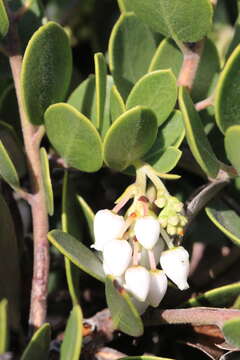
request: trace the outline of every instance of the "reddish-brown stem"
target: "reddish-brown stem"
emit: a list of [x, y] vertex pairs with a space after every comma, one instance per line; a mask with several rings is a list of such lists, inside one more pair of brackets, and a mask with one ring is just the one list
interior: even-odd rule
[[213, 105], [213, 99], [214, 99], [212, 95], [207, 98], [195, 104], [195, 108], [197, 111], [201, 111], [207, 108], [208, 107]]
[[173, 309], [158, 311], [160, 310], [153, 310], [146, 313], [144, 317], [144, 321], [145, 325], [150, 326], [155, 326], [163, 324], [188, 324], [193, 326], [208, 325], [215, 325], [221, 328], [224, 322], [228, 320], [236, 317], [240, 317], [240, 310], [229, 309], [197, 307], [198, 308], [182, 309]]
[[48, 217], [41, 165], [39, 149], [41, 140], [44, 133], [41, 127], [32, 125], [29, 121], [24, 108], [21, 90], [20, 81], [22, 65], [22, 57], [19, 50], [20, 48], [18, 35], [15, 22], [12, 19], [8, 39], [8, 50], [10, 54], [9, 59], [15, 86], [18, 103], [26, 155], [28, 163], [29, 174], [31, 181], [31, 187], [32, 193], [25, 197], [31, 206], [33, 226], [34, 252], [34, 263], [32, 284], [30, 314], [29, 323], [34, 328], [39, 328], [45, 322], [47, 305], [47, 292], [49, 265], [49, 249], [47, 237], [48, 229]]
[[180, 47], [183, 54], [183, 62], [178, 79], [178, 86], [182, 86], [186, 87], [190, 90], [191, 90], [195, 79], [199, 64], [204, 45], [204, 40], [201, 40], [192, 46], [182, 45]]

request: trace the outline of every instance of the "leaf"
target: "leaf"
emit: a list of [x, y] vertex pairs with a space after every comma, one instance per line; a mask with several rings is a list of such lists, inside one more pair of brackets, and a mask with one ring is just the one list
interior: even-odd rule
[[50, 347], [51, 336], [51, 332], [50, 325], [46, 323], [40, 327], [35, 333], [31, 339], [22, 356], [21, 355], [21, 360], [39, 360], [48, 359]]
[[8, 303], [7, 299], [2, 299], [0, 302], [0, 355], [5, 353], [8, 349], [8, 340], [9, 336], [8, 331], [9, 333], [8, 326]]
[[103, 148], [104, 160], [108, 166], [116, 170], [121, 171], [125, 169], [135, 161], [141, 158], [151, 147], [157, 135], [157, 120], [153, 112], [147, 108], [138, 106], [122, 114], [112, 125], [105, 136]]
[[140, 79], [135, 85], [132, 89], [128, 97], [126, 105], [127, 109], [133, 108], [133, 107], [138, 105], [145, 106], [152, 110], [155, 114], [157, 118], [159, 126], [166, 120], [172, 111], [175, 105], [177, 98], [177, 92], [176, 79], [171, 70], [162, 70], [148, 73]]
[[45, 121], [47, 134], [52, 144], [69, 165], [86, 172], [93, 172], [99, 170], [102, 165], [102, 145], [100, 137], [94, 126], [89, 119], [79, 112], [72, 106], [64, 103], [61, 103], [50, 106], [45, 113]]
[[224, 336], [227, 342], [232, 345], [238, 347], [236, 348], [240, 348], [240, 317], [232, 319], [225, 321], [222, 328]]
[[139, 314], [137, 310], [133, 304], [126, 290], [119, 285], [115, 279], [111, 276], [106, 276], [106, 286], [105, 288], [107, 304], [111, 313], [113, 322], [115, 328], [131, 336], [141, 336], [144, 330], [142, 321]]
[[116, 85], [124, 100], [125, 100], [134, 84], [146, 73], [155, 49], [155, 43], [153, 35], [146, 25], [132, 13], [123, 13], [115, 24], [112, 31], [109, 43], [109, 66]]
[[169, 37], [180, 40], [184, 42], [196, 42], [203, 38], [210, 30], [212, 25], [212, 18], [213, 12], [211, 4], [209, 0], [153, 0], [149, 1], [141, 0], [125, 0], [126, 4], [130, 6], [131, 10], [138, 16], [153, 30], [162, 34], [166, 37]]
[[5, 181], [14, 189], [16, 189], [20, 188], [20, 184], [18, 175], [15, 167], [10, 158], [8, 153], [1, 140], [0, 141], [0, 174]]
[[[81, 224], [79, 220], [79, 208], [78, 204], [76, 200], [76, 188], [75, 184], [67, 171], [65, 171], [63, 180], [62, 197], [62, 211], [61, 222], [63, 231], [70, 234], [75, 237], [78, 241], [82, 240]], [[73, 264], [66, 256], [65, 258], [65, 265], [66, 277], [68, 285], [69, 292], [72, 300], [73, 305], [78, 304], [80, 292], [79, 285], [80, 271], [78, 267]]]
[[96, 93], [96, 104], [97, 120], [96, 127], [101, 129], [103, 124], [104, 112], [105, 103], [106, 97], [106, 83], [107, 69], [105, 59], [103, 54], [101, 53], [96, 53], [94, 56], [95, 67]]
[[47, 203], [48, 213], [51, 217], [54, 213], [54, 203], [53, 192], [50, 174], [49, 166], [48, 155], [45, 149], [45, 148], [42, 147], [40, 150], [41, 165], [43, 177], [43, 181], [45, 192], [46, 199]]
[[238, 246], [240, 246], [240, 218], [235, 211], [231, 209], [228, 205], [224, 203], [220, 200], [215, 200], [210, 202], [206, 208], [206, 213], [209, 218], [215, 225], [221, 231], [231, 240]]
[[113, 122], [121, 115], [125, 112], [125, 105], [123, 100], [115, 85], [111, 88], [110, 103], [110, 108], [111, 118], [111, 122]]
[[4, 36], [8, 33], [9, 27], [9, 21], [7, 13], [5, 8], [4, 1], [2, 0], [0, 0], [0, 38], [6, 37]]
[[107, 75], [106, 88], [106, 94], [104, 108], [104, 115], [102, 123], [100, 125], [99, 131], [103, 139], [105, 137], [106, 133], [110, 127], [111, 125], [111, 115], [110, 108], [111, 94], [111, 90], [113, 86], [113, 80], [112, 76]]
[[19, 326], [19, 315], [20, 287], [20, 277], [19, 254], [17, 240], [15, 232], [15, 227], [11, 215], [10, 211], [2, 195], [0, 195], [0, 216], [1, 220], [0, 235], [0, 252], [1, 256], [0, 267], [0, 299], [5, 298], [8, 300], [8, 308], [9, 324], [13, 329], [17, 330]]
[[173, 147], [169, 147], [164, 151], [162, 153], [160, 152], [148, 158], [146, 158], [147, 161], [157, 172], [162, 173], [166, 173], [172, 170], [177, 164], [181, 157], [182, 153], [183, 152], [178, 149]]
[[159, 357], [152, 356], [148, 355], [144, 355], [142, 356], [131, 356], [118, 359], [121, 360], [174, 360], [174, 359]]
[[60, 355], [60, 360], [78, 360], [80, 356], [81, 349], [82, 343], [83, 318], [81, 309], [79, 305], [75, 305], [72, 310], [70, 316], [68, 320], [66, 329], [64, 334], [64, 338], [63, 342], [61, 346]]
[[161, 154], [171, 146], [178, 148], [181, 144], [185, 135], [185, 131], [183, 119], [181, 112], [179, 110], [175, 110], [164, 123], [163, 125], [159, 127], [156, 139], [153, 145], [149, 151], [144, 157], [144, 160], [158, 154], [161, 153]]
[[231, 163], [240, 175], [240, 163], [239, 150], [240, 130], [240, 125], [236, 125], [228, 128], [226, 132], [225, 140], [225, 149], [227, 156]]
[[199, 296], [190, 299], [182, 305], [185, 307], [210, 306], [215, 307], [226, 307], [232, 305], [234, 300], [239, 296], [240, 292], [240, 282], [236, 282], [228, 285], [223, 286], [210, 290]]
[[22, 98], [29, 121], [36, 125], [43, 124], [43, 116], [45, 111], [49, 105], [62, 101], [66, 95], [71, 77], [72, 67], [72, 61], [70, 45], [67, 35], [61, 26], [53, 22], [49, 22], [41, 27], [34, 34], [29, 42], [24, 55], [21, 76], [21, 84]]
[[218, 81], [217, 91], [216, 89], [215, 107], [216, 121], [218, 126], [223, 133], [231, 126], [240, 124], [240, 106], [239, 102], [240, 86], [239, 74], [240, 58], [240, 44], [234, 51], [227, 61]]
[[18, 177], [22, 177], [26, 175], [26, 162], [25, 153], [24, 155], [22, 144], [19, 140], [12, 126], [4, 122], [0, 121], [0, 139], [7, 150], [9, 156], [17, 172], [18, 176]]
[[205, 173], [209, 176], [213, 178], [217, 176], [220, 167], [219, 163], [205, 134], [199, 115], [195, 109], [191, 99], [186, 89], [182, 87], [179, 94], [179, 103], [182, 113], [185, 125], [186, 135], [189, 146], [196, 160]]
[[85, 80], [73, 91], [68, 100], [68, 104], [72, 105], [74, 107], [80, 112], [87, 117], [96, 125], [96, 84], [95, 75], [91, 75]]
[[[199, 101], [205, 98], [209, 95], [209, 90], [216, 77], [220, 70], [220, 62], [217, 50], [215, 45], [212, 40], [206, 39], [197, 72], [193, 83], [193, 87], [191, 92], [191, 96], [195, 102]], [[178, 77], [183, 61], [183, 55], [181, 51], [174, 41], [170, 39], [164, 39], [158, 47], [150, 65], [149, 72], [159, 70], [167, 69], [171, 69], [176, 77]]]
[[84, 215], [87, 222], [88, 227], [92, 240], [93, 243], [94, 241], [94, 236], [93, 227], [94, 215], [95, 215], [93, 211], [87, 203], [82, 197], [78, 195], [77, 197], [77, 201], [78, 201], [80, 205]]
[[69, 259], [78, 267], [85, 272], [99, 280], [103, 282], [105, 277], [101, 263], [97, 256], [84, 245], [72, 236], [59, 230], [53, 230], [48, 234], [48, 238], [51, 243], [65, 256]]

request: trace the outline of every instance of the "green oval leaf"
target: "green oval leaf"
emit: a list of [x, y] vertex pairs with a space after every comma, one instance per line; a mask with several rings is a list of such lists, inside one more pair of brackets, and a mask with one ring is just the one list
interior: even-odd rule
[[45, 113], [45, 121], [47, 134], [52, 144], [69, 165], [86, 172], [93, 172], [99, 170], [102, 165], [102, 145], [100, 137], [94, 126], [89, 119], [79, 112], [72, 106], [64, 103], [61, 103], [50, 106]]
[[159, 127], [156, 139], [153, 145], [149, 151], [143, 158], [146, 159], [153, 156], [159, 154], [157, 153], [162, 153], [166, 150], [171, 146], [178, 148], [181, 144], [183, 140], [185, 135], [185, 131], [183, 119], [181, 112], [179, 110], [175, 110], [169, 117], [163, 125]]
[[42, 147], [40, 150], [41, 165], [43, 177], [43, 181], [45, 192], [46, 199], [47, 203], [48, 213], [51, 217], [54, 213], [54, 201], [53, 192], [50, 174], [49, 166], [48, 155], [45, 149], [45, 148]]
[[101, 53], [96, 53], [94, 56], [95, 67], [96, 91], [96, 102], [97, 122], [96, 127], [100, 129], [102, 127], [104, 116], [104, 112], [106, 96], [107, 73], [107, 69], [105, 59], [103, 54]]
[[8, 331], [9, 333], [8, 324], [8, 303], [7, 299], [2, 299], [0, 302], [0, 355], [5, 353], [8, 349], [8, 338], [9, 336]]
[[217, 228], [221, 231], [231, 240], [238, 246], [240, 246], [240, 218], [235, 211], [228, 207], [226, 204], [219, 200], [213, 200], [206, 208], [206, 213], [210, 220], [214, 223]]
[[4, 146], [2, 141], [0, 139], [0, 174], [5, 181], [14, 189], [18, 189], [20, 188], [20, 184], [18, 175], [15, 167], [5, 147]]
[[225, 339], [228, 343], [236, 347], [240, 348], [240, 317], [236, 317], [238, 318], [231, 319], [227, 321], [224, 322], [222, 329]]
[[240, 160], [239, 151], [240, 131], [240, 125], [235, 125], [227, 129], [225, 139], [225, 148], [227, 156], [231, 163], [237, 171], [239, 175], [240, 173]]
[[67, 91], [71, 77], [72, 67], [72, 61], [70, 45], [67, 35], [61, 26], [53, 22], [50, 22], [38, 29], [34, 34], [29, 42], [24, 55], [21, 76], [21, 82], [22, 98], [26, 112], [30, 122], [34, 124], [38, 125], [43, 123], [43, 115], [48, 106], [52, 104], [63, 100]]
[[157, 120], [153, 112], [147, 108], [138, 106], [122, 114], [112, 125], [105, 136], [104, 143], [104, 160], [108, 166], [116, 170], [120, 171], [125, 169], [135, 161], [141, 158], [151, 147], [157, 135]]
[[126, 99], [132, 87], [136, 82], [139, 79], [146, 73], [155, 49], [155, 43], [153, 35], [146, 25], [132, 13], [123, 13], [114, 26], [111, 35], [109, 43], [109, 61], [110, 69], [116, 85], [124, 100]]
[[48, 359], [51, 337], [51, 332], [50, 325], [47, 323], [37, 330], [31, 339], [22, 356], [21, 355], [21, 360], [39, 360]]
[[[82, 239], [81, 223], [79, 217], [79, 208], [76, 197], [76, 186], [74, 182], [71, 178], [69, 172], [65, 171], [63, 180], [62, 197], [62, 211], [61, 222], [63, 231], [70, 234], [75, 237], [76, 240], [81, 241]], [[66, 277], [68, 285], [69, 292], [72, 300], [73, 305], [78, 304], [79, 302], [80, 291], [79, 286], [80, 271], [78, 267], [73, 264], [66, 256], [65, 259], [65, 265]]]
[[103, 271], [102, 265], [100, 261], [95, 254], [84, 245], [72, 236], [59, 230], [53, 230], [48, 234], [48, 238], [51, 243], [65, 256], [69, 259], [78, 267], [85, 272], [99, 280], [103, 282], [105, 281], [105, 275]]
[[93, 225], [94, 217], [95, 215], [93, 211], [87, 203], [82, 197], [78, 195], [77, 198], [77, 200], [80, 205], [86, 220], [88, 227], [90, 235], [92, 239], [92, 242], [94, 242], [94, 238]]
[[213, 178], [217, 176], [220, 167], [219, 163], [205, 134], [199, 115], [195, 109], [189, 94], [185, 88], [181, 87], [179, 94], [179, 103], [182, 113], [185, 125], [186, 135], [188, 143], [193, 155], [205, 173], [209, 176]]
[[92, 121], [93, 124], [95, 125], [97, 121], [96, 116], [96, 84], [95, 75], [91, 75], [85, 80], [73, 91], [68, 99], [68, 104], [72, 105], [74, 107], [80, 112]]
[[188, 301], [183, 304], [183, 306], [190, 307], [202, 306], [221, 307], [225, 307], [230, 306], [232, 305], [234, 300], [239, 296], [240, 292], [240, 282], [237, 282], [232, 284], [219, 287], [208, 291], [201, 295], [194, 298], [189, 299]]
[[2, 0], [0, 0], [0, 38], [6, 37], [4, 36], [8, 33], [9, 27], [9, 21], [7, 13], [5, 8], [4, 1]]
[[145, 75], [138, 81], [132, 89], [127, 100], [126, 106], [128, 110], [138, 105], [145, 106], [152, 110], [155, 114], [157, 118], [159, 127], [167, 118], [172, 111], [175, 105], [177, 98], [177, 92], [176, 79], [171, 70], [159, 70]]
[[125, 0], [125, 3], [130, 6], [131, 10], [135, 12], [145, 23], [155, 31], [160, 33], [167, 37], [178, 39], [184, 42], [195, 42], [201, 39], [210, 31], [212, 23], [212, 15], [213, 13], [212, 6], [209, 0], [153, 0], [149, 1], [141, 0]]
[[228, 60], [220, 76], [216, 92], [215, 105], [216, 122], [221, 131], [225, 133], [229, 126], [240, 124], [240, 105], [239, 101], [240, 87], [239, 68], [240, 64], [240, 44], [234, 51]]
[[[201, 100], [207, 97], [214, 81], [216, 77], [220, 70], [220, 62], [218, 52], [215, 45], [212, 40], [206, 39], [198, 68], [193, 84], [191, 95], [192, 99], [196, 102]], [[150, 65], [149, 72], [158, 70], [167, 69], [171, 69], [176, 77], [178, 77], [183, 61], [183, 55], [180, 49], [172, 39], [164, 39], [160, 44], [154, 56]]]
[[144, 330], [142, 321], [139, 314], [137, 310], [133, 304], [126, 290], [119, 285], [115, 279], [111, 276], [107, 276], [105, 288], [107, 304], [111, 313], [114, 327], [118, 329], [131, 336], [141, 336]]
[[157, 172], [162, 173], [166, 173], [171, 171], [177, 164], [181, 157], [182, 153], [183, 152], [178, 149], [173, 147], [168, 147], [165, 151], [156, 153], [155, 155], [148, 157], [150, 158], [145, 158], [146, 160]]
[[80, 356], [82, 343], [83, 318], [81, 309], [79, 305], [75, 305], [72, 310], [70, 316], [68, 320], [66, 329], [64, 334], [64, 338], [63, 342], [61, 346], [60, 355], [60, 360], [78, 360]]

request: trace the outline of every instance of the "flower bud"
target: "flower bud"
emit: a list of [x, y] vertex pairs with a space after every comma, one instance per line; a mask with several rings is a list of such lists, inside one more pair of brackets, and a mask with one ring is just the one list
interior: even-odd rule
[[162, 268], [170, 280], [171, 280], [177, 285], [180, 290], [184, 290], [189, 288], [189, 286], [187, 282], [187, 278], [189, 273], [189, 255], [186, 249], [185, 249], [181, 246], [163, 252], [160, 257], [160, 263]]
[[105, 209], [97, 212], [94, 218], [94, 228], [95, 244], [90, 247], [92, 247], [96, 249], [96, 250], [103, 251], [104, 246], [108, 241], [121, 237], [125, 229], [125, 221], [123, 217], [113, 213], [113, 212], [107, 209]]
[[147, 269], [142, 266], [133, 266], [129, 268], [128, 268], [125, 274], [125, 278], [126, 286], [125, 286], [132, 294], [134, 296], [140, 301], [144, 302], [145, 301], [149, 291], [150, 283], [150, 275]]
[[117, 277], [121, 276], [125, 272], [129, 265], [131, 260], [132, 254], [132, 249], [130, 245], [126, 240], [114, 239], [115, 240], [111, 240], [104, 246], [103, 253], [103, 266], [109, 274], [113, 275]]
[[159, 238], [160, 232], [160, 225], [157, 219], [152, 216], [146, 216], [137, 219], [134, 228], [135, 234], [137, 238], [137, 239], [142, 246], [147, 249], [152, 249], [157, 242]]
[[162, 300], [166, 292], [168, 283], [167, 277], [164, 272], [165, 271], [160, 270], [156, 269], [158, 270], [154, 270], [150, 271], [151, 280], [150, 281], [150, 287], [148, 296], [147, 300], [148, 300], [150, 305], [154, 307], [158, 306]]

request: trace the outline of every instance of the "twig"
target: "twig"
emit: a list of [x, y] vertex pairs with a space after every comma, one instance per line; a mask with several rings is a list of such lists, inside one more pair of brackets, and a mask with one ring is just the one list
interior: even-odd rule
[[190, 46], [182, 44], [178, 44], [183, 54], [183, 62], [177, 82], [179, 86], [183, 86], [189, 88], [187, 89], [191, 90], [196, 76], [200, 60], [204, 45], [204, 40], [201, 40], [190, 47]]
[[41, 127], [32, 125], [29, 121], [24, 108], [20, 85], [20, 78], [22, 66], [22, 57], [20, 53], [20, 45], [16, 25], [14, 18], [10, 12], [10, 27], [8, 37], [8, 48], [10, 55], [9, 60], [16, 90], [25, 148], [28, 164], [29, 173], [31, 181], [31, 187], [32, 193], [30, 197], [24, 196], [31, 206], [33, 226], [34, 250], [34, 263], [32, 285], [29, 323], [34, 328], [38, 328], [45, 322], [47, 305], [47, 292], [49, 265], [49, 247], [47, 238], [48, 228], [48, 218], [41, 166], [39, 147], [43, 134]]
[[95, 354], [95, 358], [98, 360], [116, 360], [120, 359], [124, 357], [127, 357], [127, 355], [116, 350], [108, 347], [106, 347], [99, 349]]
[[[220, 170], [218, 177], [209, 182], [188, 204], [187, 206], [186, 213], [188, 220], [187, 229], [193, 220], [207, 203], [221, 190], [230, 182], [230, 178], [228, 174], [224, 171]], [[185, 231], [186, 233], [186, 228]]]
[[240, 310], [230, 309], [213, 308], [203, 307], [196, 307], [189, 309], [177, 309], [161, 310], [156, 309], [147, 312], [144, 316], [144, 322], [146, 326], [156, 326], [164, 324], [188, 324], [193, 326], [208, 325], [215, 325], [221, 328], [224, 322], [228, 320], [236, 317], [240, 317]]
[[213, 102], [214, 98], [213, 95], [212, 95], [207, 98], [195, 104], [195, 108], [197, 111], [201, 111], [214, 104]]

